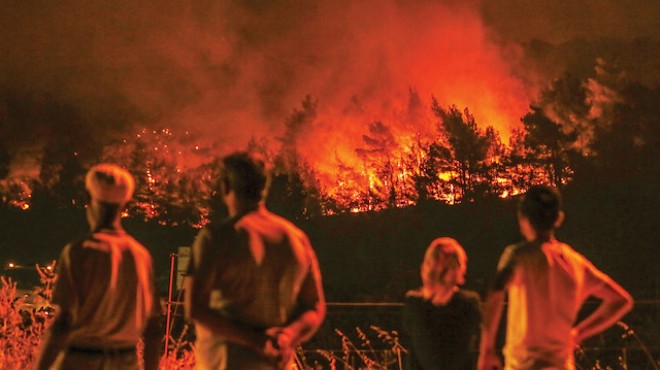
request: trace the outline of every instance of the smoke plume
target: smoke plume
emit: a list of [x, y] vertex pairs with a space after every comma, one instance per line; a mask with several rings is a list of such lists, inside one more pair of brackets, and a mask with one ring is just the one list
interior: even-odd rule
[[[336, 159], [354, 155], [371, 123], [383, 122], [397, 137], [435, 129], [427, 108], [433, 95], [443, 105], [468, 106], [481, 126], [493, 125], [506, 139], [543, 85], [566, 70], [584, 64], [587, 71], [603, 45], [584, 51], [574, 47], [576, 39], [588, 46], [603, 38], [615, 38], [610, 44], [627, 46], [642, 37], [658, 40], [658, 4], [653, 1], [590, 1], [574, 3], [507, 1], [490, 2], [413, 0], [267, 1], [96, 1], [73, 0], [53, 2], [5, 1], [0, 6], [0, 49], [5, 57], [0, 60], [0, 144], [11, 154], [14, 172], [28, 166], [47, 148], [59, 148], [97, 156], [105, 145], [126, 138], [143, 128], [188, 132], [187, 141], [219, 152], [243, 147], [250, 137], [277, 137], [283, 134], [286, 119], [308, 94], [318, 103], [315, 124], [300, 128], [300, 152], [329, 170]], [[657, 71], [654, 62], [646, 62], [647, 70]]]

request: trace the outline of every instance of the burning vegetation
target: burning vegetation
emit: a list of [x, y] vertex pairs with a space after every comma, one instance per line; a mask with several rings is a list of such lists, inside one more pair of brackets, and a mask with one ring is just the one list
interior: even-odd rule
[[[430, 202], [465, 203], [492, 197], [509, 197], [536, 183], [566, 184], [574, 178], [601, 172], [621, 178], [647, 170], [656, 171], [658, 136], [657, 109], [659, 77], [656, 5], [611, 4], [583, 9], [581, 4], [545, 4], [545, 12], [529, 12], [525, 6], [453, 1], [384, 1], [342, 2], [320, 0], [311, 2], [201, 2], [117, 7], [85, 2], [55, 4], [48, 12], [24, 2], [7, 5], [1, 28], [8, 37], [0, 45], [12, 57], [0, 60], [0, 206], [36, 212], [39, 208], [84, 207], [82, 175], [88, 167], [103, 160], [119, 163], [134, 173], [138, 183], [136, 198], [126, 214], [168, 224], [203, 225], [213, 212], [217, 157], [237, 149], [259, 151], [273, 162], [272, 208], [298, 219], [347, 212], [366, 212]], [[592, 16], [567, 19], [564, 14], [582, 14], [587, 11]]]
[[[320, 101], [308, 96], [286, 119], [284, 132], [276, 139], [254, 136], [242, 149], [261, 153], [272, 162], [273, 170], [271, 207], [296, 219], [350, 212], [375, 211], [430, 202], [461, 203], [515, 195], [533, 184], [546, 183], [563, 186], [575, 176], [594, 174], [600, 170], [616, 176], [626, 176], [646, 170], [655, 171], [659, 136], [655, 103], [659, 92], [627, 80], [622, 72], [598, 59], [594, 75], [580, 82], [567, 75], [555, 81], [521, 119], [521, 127], [513, 131], [504, 143], [502, 131], [477, 121], [469, 108], [441, 104], [434, 96], [426, 103], [415, 90], [410, 89], [406, 108], [397, 114], [398, 119], [365, 121], [355, 138], [343, 130], [331, 130], [328, 126], [345, 127], [340, 116], [330, 116]], [[85, 202], [82, 180], [86, 166], [98, 161], [116, 162], [129, 169], [136, 176], [137, 192], [127, 214], [171, 225], [181, 224], [202, 225], [207, 222], [214, 206], [218, 158], [229, 149], [189, 133], [163, 128], [157, 130], [143, 128], [131, 136], [119, 139], [103, 147], [95, 158], [84, 157], [77, 152], [44, 153], [37, 176], [11, 176], [8, 170], [10, 159], [6, 152], [2, 158], [4, 176], [1, 182], [3, 206], [28, 210], [48, 205], [58, 207], [82, 207]]]

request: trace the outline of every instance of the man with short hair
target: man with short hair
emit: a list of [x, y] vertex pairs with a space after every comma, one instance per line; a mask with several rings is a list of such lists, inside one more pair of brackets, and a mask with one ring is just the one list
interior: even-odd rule
[[202, 370], [266, 370], [292, 368], [293, 350], [297, 344], [307, 340], [317, 331], [325, 316], [325, 301], [317, 259], [305, 233], [286, 220], [268, 211], [264, 204], [268, 186], [267, 172], [263, 161], [245, 152], [238, 152], [223, 158], [220, 182], [220, 194], [229, 211], [229, 218], [219, 223], [213, 223], [199, 232], [193, 244], [185, 290], [185, 309], [187, 317], [194, 322], [196, 334], [195, 352], [197, 369]]
[[147, 249], [125, 232], [120, 223], [122, 209], [131, 198], [134, 188], [134, 178], [125, 170], [113, 164], [100, 164], [91, 168], [86, 176], [86, 188], [90, 197], [86, 210], [91, 233], [82, 240], [68, 244], [61, 253], [57, 266], [58, 275], [53, 292], [53, 303], [58, 306], [57, 315], [49, 328], [34, 366], [38, 370], [48, 369], [54, 364], [56, 368], [64, 370], [71, 369], [139, 369], [136, 345], [140, 338], [144, 338], [144, 370], [154, 370], [159, 367], [161, 334], [159, 328], [160, 309], [155, 285], [151, 257]]
[[[522, 196], [518, 209], [518, 222], [525, 241], [506, 248], [499, 262], [497, 274], [487, 300], [482, 332], [478, 370], [502, 369], [501, 363], [495, 351], [495, 340], [501, 317], [505, 292], [509, 298], [507, 322], [506, 343], [504, 348], [505, 370], [527, 370], [546, 369], [575, 370], [573, 349], [586, 338], [601, 332], [614, 324], [632, 308], [632, 298], [625, 290], [567, 244], [555, 239], [555, 231], [561, 224], [564, 218], [559, 190], [546, 186], [533, 186]], [[596, 310], [577, 323], [578, 313], [584, 302], [591, 295], [603, 301]]]

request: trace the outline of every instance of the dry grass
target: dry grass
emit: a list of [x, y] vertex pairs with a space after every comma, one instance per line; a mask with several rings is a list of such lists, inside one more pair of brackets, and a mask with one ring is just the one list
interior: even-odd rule
[[0, 296], [0, 370], [18, 370], [29, 369], [32, 363], [34, 354], [40, 343], [45, 330], [53, 316], [53, 310], [47, 305], [42, 304], [49, 302], [52, 296], [52, 285], [56, 276], [51, 269], [43, 268], [37, 265], [37, 270], [40, 276], [42, 285], [28, 295], [17, 296], [17, 284], [9, 278], [1, 277]]
[[[10, 279], [0, 276], [0, 370], [25, 370], [30, 369], [37, 349], [47, 327], [53, 316], [53, 309], [49, 306], [55, 275], [52, 269], [37, 267], [42, 284], [29, 295], [20, 295], [15, 282]], [[400, 345], [398, 332], [385, 330], [371, 325], [367, 333], [357, 326], [351, 337], [338, 329], [334, 329], [341, 342], [341, 350], [304, 350], [299, 346], [296, 355], [296, 364], [298, 370], [402, 370], [402, 357], [408, 352]], [[619, 323], [619, 330], [623, 329], [622, 339], [633, 339], [633, 347], [644, 350], [642, 357], [638, 356], [633, 365], [627, 355], [627, 348], [623, 347], [617, 359], [604, 362], [598, 358], [591, 358], [585, 351], [577, 350], [576, 357], [578, 362], [587, 365], [577, 366], [582, 370], [608, 370], [658, 369], [658, 362], [639, 337], [627, 324]], [[168, 354], [161, 359], [160, 368], [164, 370], [186, 370], [195, 368], [194, 344], [185, 338], [191, 338], [188, 332], [190, 327], [186, 326], [177, 337], [171, 337]], [[138, 354], [142, 353], [141, 342], [138, 346]]]

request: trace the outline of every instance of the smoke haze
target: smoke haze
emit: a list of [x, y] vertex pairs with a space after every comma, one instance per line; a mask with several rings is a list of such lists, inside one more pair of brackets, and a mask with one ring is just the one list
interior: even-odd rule
[[359, 146], [369, 124], [382, 120], [399, 137], [434, 128], [431, 119], [411, 120], [410, 91], [415, 92], [424, 108], [434, 95], [442, 105], [456, 104], [460, 108], [469, 107], [480, 126], [494, 125], [506, 139], [544, 84], [571, 68], [587, 74], [603, 49], [619, 55], [650, 83], [659, 82], [657, 61], [660, 9], [658, 1], [588, 1], [572, 2], [504, 0], [495, 2], [366, 0], [362, 1], [258, 1], [83, 1], [33, 2], [9, 0], [0, 5], [0, 120], [0, 143], [13, 157], [15, 171], [30, 165], [46, 148], [78, 151], [97, 158], [103, 145], [132, 136], [139, 128], [168, 128], [175, 132], [190, 132], [189, 141], [221, 151], [243, 147], [251, 136], [280, 136], [286, 119], [308, 94], [319, 104], [316, 124], [301, 131], [301, 152], [327, 167]]

